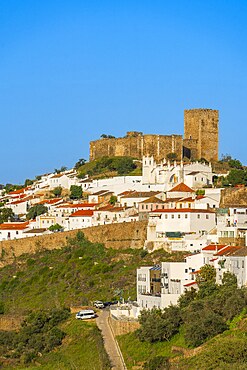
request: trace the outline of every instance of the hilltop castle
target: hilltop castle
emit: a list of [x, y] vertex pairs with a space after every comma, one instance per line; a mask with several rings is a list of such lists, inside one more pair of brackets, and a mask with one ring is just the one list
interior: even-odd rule
[[134, 158], [141, 159], [145, 156], [153, 156], [157, 162], [167, 157], [168, 154], [175, 153], [178, 160], [184, 157], [191, 159], [199, 159], [203, 158], [209, 161], [218, 161], [218, 130], [219, 114], [218, 110], [206, 109], [192, 109], [184, 111], [184, 139], [182, 135], [163, 135], [145, 134], [135, 131], [127, 132], [127, 136], [120, 138], [104, 138], [90, 142], [90, 161], [105, 156], [129, 156]]

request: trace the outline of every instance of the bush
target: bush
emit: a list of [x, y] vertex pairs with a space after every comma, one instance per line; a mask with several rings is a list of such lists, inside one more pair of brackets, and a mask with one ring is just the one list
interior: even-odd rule
[[170, 369], [169, 359], [167, 357], [161, 356], [157, 356], [153, 358], [152, 358], [148, 361], [144, 363], [144, 365], [143, 369], [146, 370], [163, 370]]

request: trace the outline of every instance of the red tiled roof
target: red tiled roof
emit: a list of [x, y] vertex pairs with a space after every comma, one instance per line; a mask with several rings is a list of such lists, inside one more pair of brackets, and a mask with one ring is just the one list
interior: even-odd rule
[[194, 190], [193, 190], [185, 184], [184, 183], [180, 183], [170, 190], [168, 191], [171, 192], [189, 192], [194, 193]]
[[29, 222], [12, 223], [10, 222], [11, 223], [6, 223], [0, 224], [0, 230], [23, 230], [27, 228], [29, 223]]
[[197, 282], [193, 281], [194, 282], [189, 282], [191, 283], [184, 284], [184, 287], [188, 287], [193, 285], [197, 285]]
[[207, 246], [203, 248], [202, 247], [202, 251], [217, 251], [221, 250], [221, 249], [226, 247], [226, 245], [212, 244], [211, 244]]
[[94, 213], [94, 211], [92, 210], [79, 210], [75, 212], [68, 217], [92, 217]]
[[219, 256], [230, 255], [240, 249], [242, 248], [238, 246], [225, 246], [227, 247], [223, 248], [214, 255]]

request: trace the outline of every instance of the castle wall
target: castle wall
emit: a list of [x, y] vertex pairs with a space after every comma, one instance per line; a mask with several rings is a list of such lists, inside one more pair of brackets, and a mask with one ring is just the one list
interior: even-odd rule
[[161, 160], [166, 157], [170, 153], [176, 153], [178, 159], [182, 159], [182, 154], [183, 142], [182, 135], [145, 135], [139, 134], [135, 136], [127, 136], [123, 138], [109, 138], [97, 140], [90, 143], [90, 160], [94, 160], [99, 158], [103, 156], [129, 156], [138, 159], [142, 159], [143, 155], [152, 156], [157, 160]]
[[142, 132], [128, 132], [125, 138], [103, 138], [90, 143], [90, 161], [106, 156], [129, 156], [140, 160], [144, 156], [153, 156], [156, 161], [161, 161], [170, 153], [176, 153], [179, 160], [184, 157], [192, 159], [199, 159], [204, 158], [209, 161], [218, 161], [218, 130], [219, 114], [218, 110], [206, 109], [193, 109], [184, 111], [184, 138], [180, 135], [143, 135]]

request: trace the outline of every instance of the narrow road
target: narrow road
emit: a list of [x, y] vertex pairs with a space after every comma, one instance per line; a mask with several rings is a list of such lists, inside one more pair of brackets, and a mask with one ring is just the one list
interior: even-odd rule
[[105, 349], [110, 359], [112, 365], [112, 369], [115, 370], [127, 370], [127, 368], [124, 362], [121, 351], [116, 340], [115, 340], [112, 329], [109, 323], [109, 316], [110, 312], [107, 310], [102, 310], [96, 320], [97, 325], [100, 330], [101, 330], [104, 343]]

